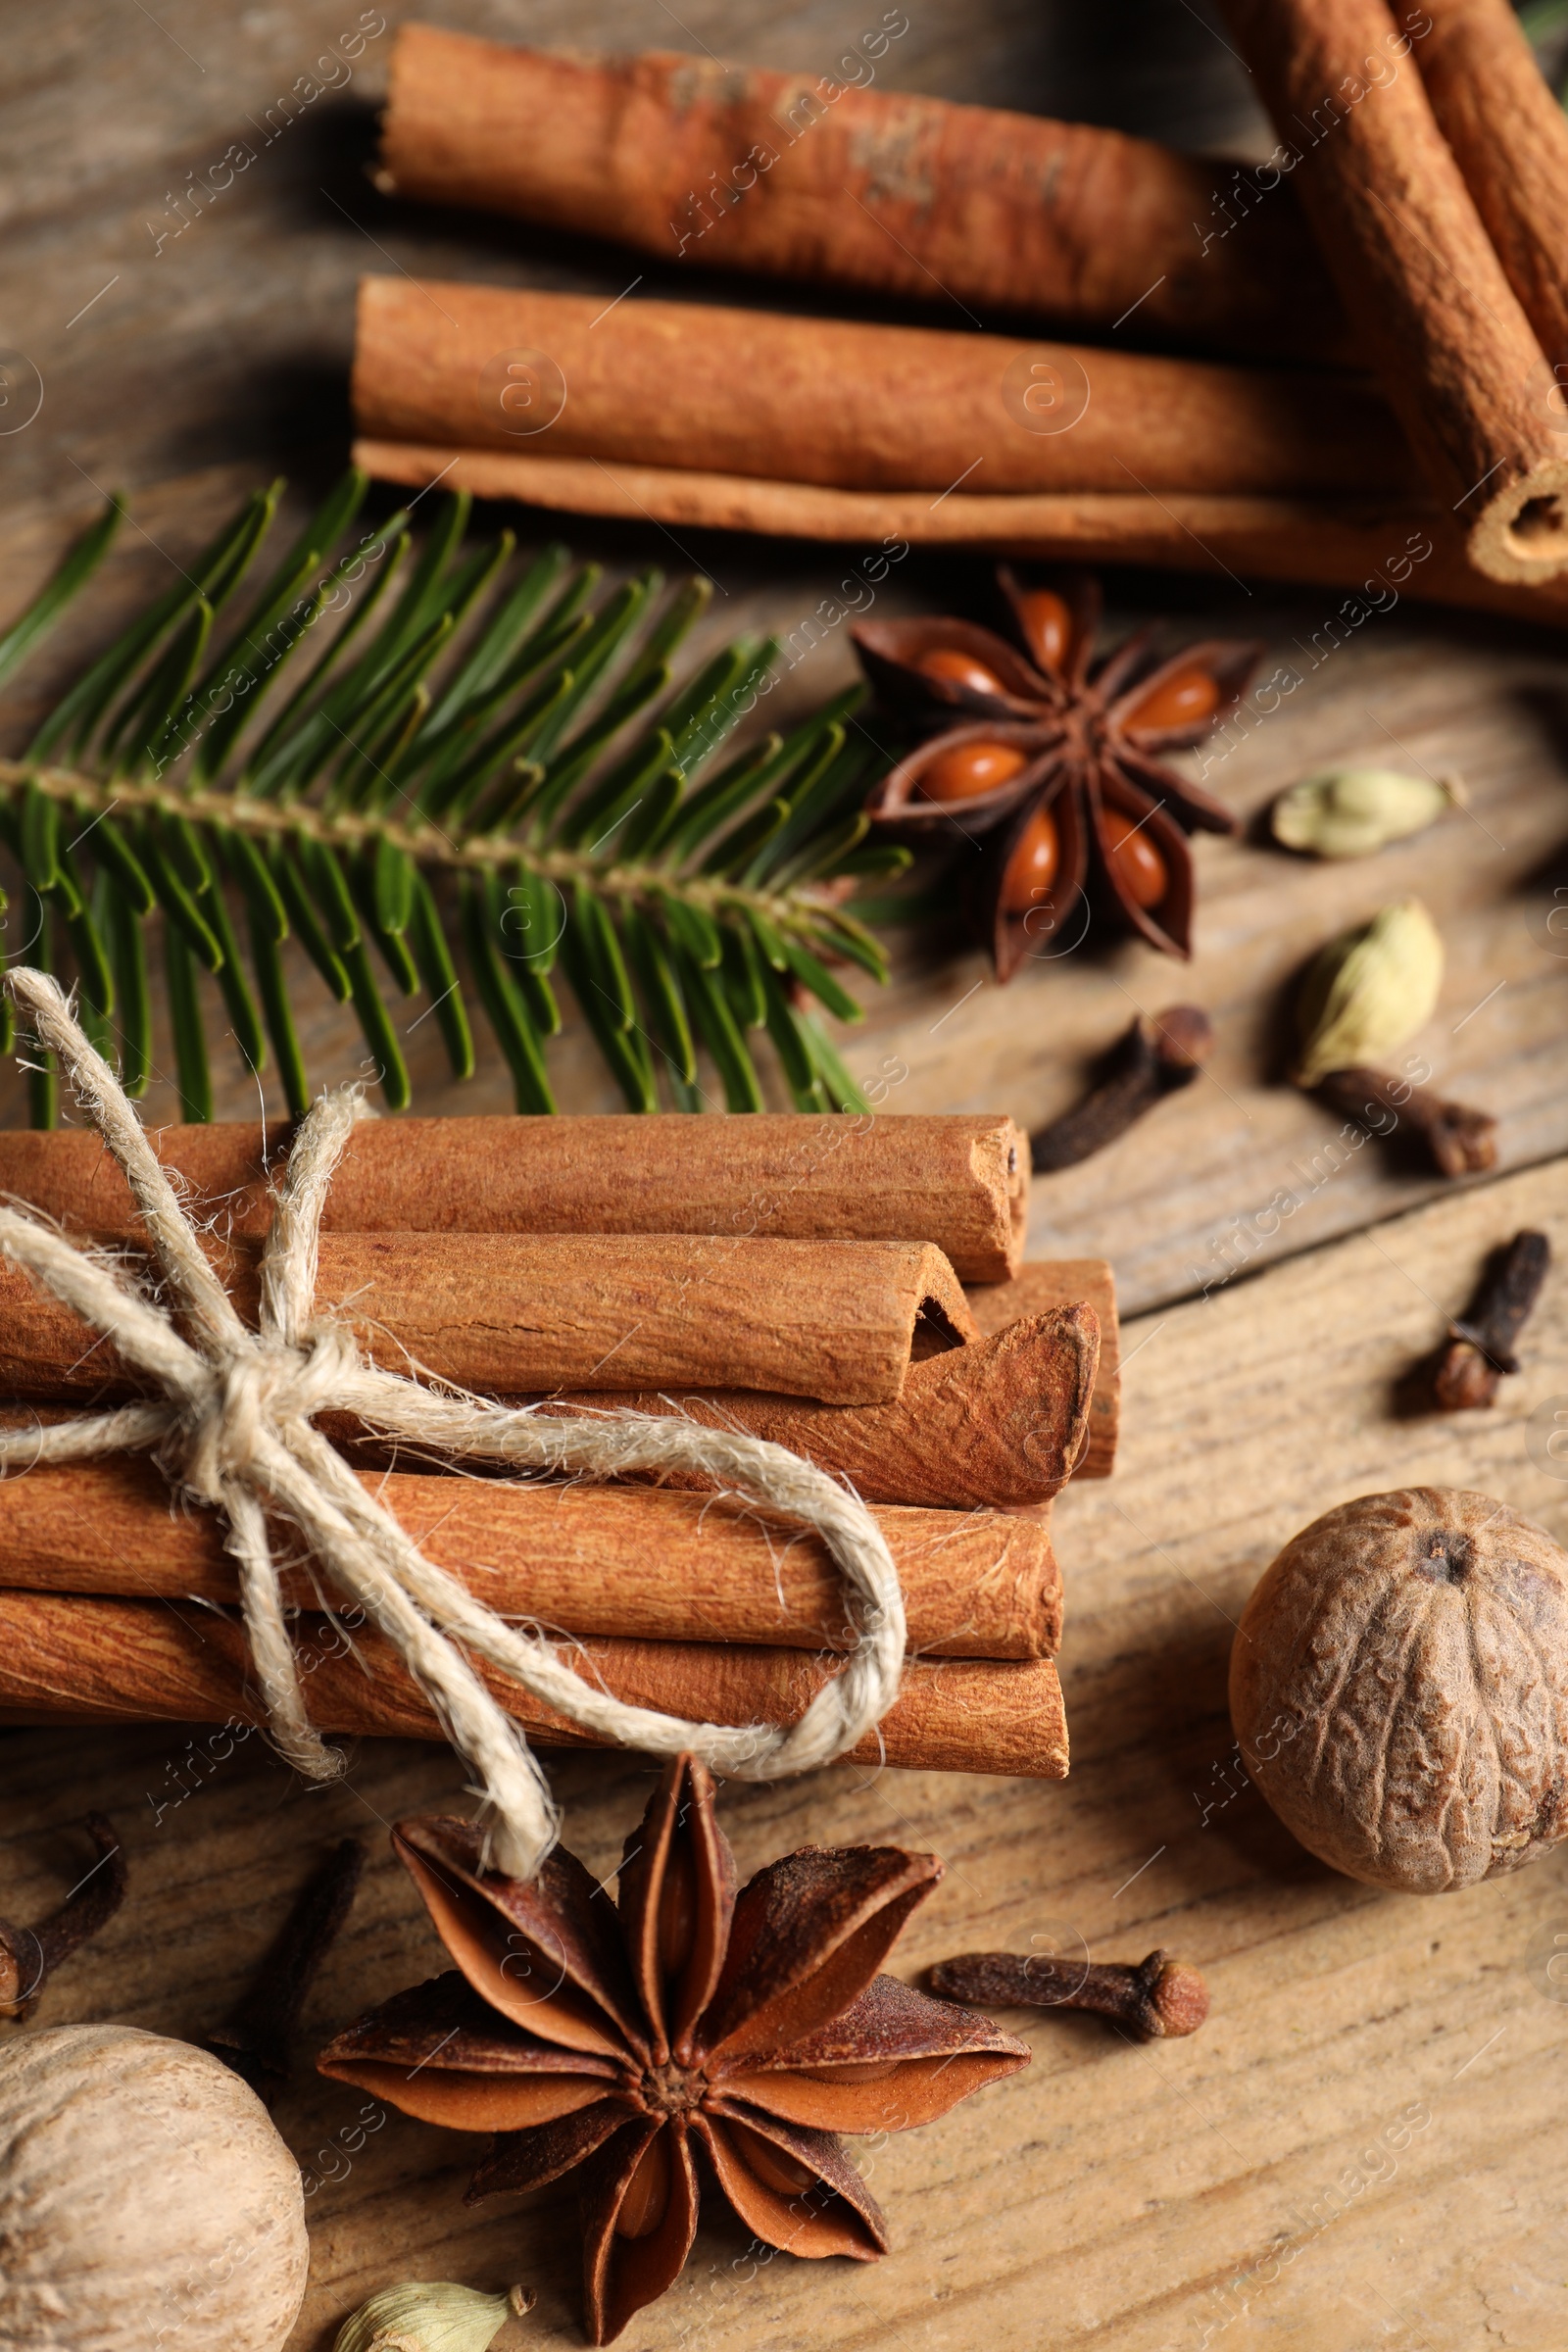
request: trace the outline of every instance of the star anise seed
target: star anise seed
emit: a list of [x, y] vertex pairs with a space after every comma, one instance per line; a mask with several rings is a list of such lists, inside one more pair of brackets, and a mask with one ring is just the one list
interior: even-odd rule
[[891, 1847], [803, 1848], [764, 1867], [736, 1894], [733, 1856], [714, 1815], [712, 1778], [697, 1759], [679, 1755], [666, 1766], [640, 1827], [628, 1839], [615, 1899], [560, 1848], [531, 1885], [482, 1870], [477, 1829], [445, 1816], [400, 1823], [393, 1838], [457, 1969], [396, 1996], [338, 2036], [318, 2060], [320, 2070], [425, 2121], [496, 2135], [468, 2189], [469, 2198], [533, 2188], [581, 2168], [586, 2309], [593, 2342], [607, 2343], [678, 2277], [697, 2229], [699, 2156], [746, 2227], [764, 2243], [802, 2255], [876, 2259], [888, 2245], [881, 2213], [836, 2136], [922, 2124], [1029, 2060], [1029, 2049], [978, 2015], [933, 2000], [877, 1971], [908, 1916], [943, 1875], [938, 1858]]
[[1223, 805], [1164, 764], [1162, 755], [1197, 746], [1236, 709], [1262, 649], [1253, 643], [1207, 640], [1159, 662], [1146, 628], [1102, 660], [1093, 655], [1102, 603], [1097, 581], [1081, 572], [1030, 586], [1003, 567], [998, 579], [1024, 655], [989, 630], [961, 619], [937, 617], [866, 623], [853, 632], [862, 664], [892, 712], [936, 730], [877, 784], [865, 806], [875, 824], [914, 839], [961, 838], [981, 852], [967, 897], [971, 916], [1004, 982], [1027, 955], [1051, 956], [1077, 945], [1096, 910], [1168, 954], [1189, 956], [1195, 878], [1187, 835], [1196, 828], [1234, 835], [1238, 821]]

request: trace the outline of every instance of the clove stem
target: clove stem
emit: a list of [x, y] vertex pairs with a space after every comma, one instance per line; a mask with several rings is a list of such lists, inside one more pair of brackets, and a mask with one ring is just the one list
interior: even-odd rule
[[1213, 1040], [1210, 1019], [1200, 1007], [1177, 1004], [1157, 1016], [1140, 1015], [1113, 1050], [1102, 1078], [1079, 1103], [1030, 1138], [1035, 1174], [1068, 1167], [1088, 1158], [1116, 1139], [1167, 1095], [1190, 1084], [1210, 1055]]
[[1495, 1119], [1489, 1113], [1440, 1097], [1435, 1091], [1367, 1067], [1352, 1067], [1329, 1073], [1314, 1090], [1330, 1106], [1381, 1138], [1394, 1135], [1401, 1125], [1421, 1138], [1440, 1173], [1452, 1179], [1494, 1168], [1496, 1159]]
[[306, 1996], [352, 1905], [363, 1867], [364, 1849], [356, 1838], [344, 1838], [321, 1863], [303, 1888], [251, 1986], [226, 2023], [206, 2034], [206, 2046], [246, 2081], [269, 2107], [288, 2079], [290, 2045]]
[[100, 1813], [88, 1813], [83, 1825], [99, 1859], [72, 1889], [59, 1909], [35, 1929], [20, 1928], [0, 1919], [0, 2019], [23, 2021], [31, 2014], [51, 1975], [77, 1947], [99, 1932], [117, 1913], [126, 1892], [127, 1875], [122, 1850], [112, 1824]]
[[1514, 1345], [1538, 1298], [1550, 1264], [1550, 1247], [1545, 1235], [1527, 1229], [1490, 1255], [1465, 1315], [1450, 1322], [1448, 1339], [1440, 1352], [1433, 1378], [1434, 1398], [1441, 1409], [1450, 1411], [1492, 1406], [1501, 1378], [1519, 1371]]
[[1158, 1948], [1138, 1965], [1114, 1963], [1087, 1964], [1074, 1984], [1055, 1960], [1043, 1967], [1039, 1956], [1000, 1952], [965, 1954], [934, 1966], [928, 1974], [929, 1988], [939, 1998], [988, 2007], [1039, 2006], [1087, 2011], [1105, 2016], [1147, 2040], [1194, 2034], [1208, 2016], [1209, 1995], [1201, 1974]]

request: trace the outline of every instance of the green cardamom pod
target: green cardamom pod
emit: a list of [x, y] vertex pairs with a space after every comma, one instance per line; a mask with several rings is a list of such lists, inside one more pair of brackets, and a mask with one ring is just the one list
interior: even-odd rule
[[1450, 807], [1464, 804], [1464, 789], [1456, 777], [1414, 776], [1379, 768], [1347, 767], [1320, 771], [1301, 780], [1273, 803], [1270, 829], [1283, 846], [1326, 858], [1347, 858], [1369, 855], [1429, 826]]
[[484, 2352], [509, 2318], [528, 2311], [534, 2300], [533, 2293], [514, 2286], [508, 2295], [488, 2294], [454, 2283], [407, 2282], [379, 2290], [348, 2318], [337, 2334], [333, 2352]]
[[1444, 971], [1444, 945], [1429, 912], [1419, 901], [1409, 898], [1385, 907], [1369, 922], [1339, 935], [1322, 950], [1309, 970], [1298, 1009], [1301, 1050], [1295, 1077], [1302, 1087], [1312, 1087], [1332, 1071], [1373, 1063], [1402, 1044], [1426, 1022], [1437, 1004]]

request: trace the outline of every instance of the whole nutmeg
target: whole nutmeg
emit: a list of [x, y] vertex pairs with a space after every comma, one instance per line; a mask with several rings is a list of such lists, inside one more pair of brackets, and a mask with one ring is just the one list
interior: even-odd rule
[[256, 2094], [217, 2057], [190, 2045], [128, 2028], [91, 2023], [29, 2033], [0, 2046], [0, 2342], [11, 2352], [280, 2352], [303, 2301], [309, 2258], [300, 2170]]
[[1229, 1705], [1247, 1770], [1275, 1813], [1308, 1850], [1346, 1875], [1395, 1890], [1440, 1894], [1523, 1867], [1568, 1834], [1568, 1556], [1544, 1531], [1486, 1495], [1461, 1490], [1419, 1489], [1363, 1496], [1330, 1511], [1293, 1539], [1264, 1574], [1245, 1609], [1232, 1652]]

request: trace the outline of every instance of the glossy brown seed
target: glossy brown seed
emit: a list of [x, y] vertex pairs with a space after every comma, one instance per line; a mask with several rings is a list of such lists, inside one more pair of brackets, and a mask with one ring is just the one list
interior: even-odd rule
[[660, 2132], [649, 2144], [624, 2193], [615, 2222], [615, 2235], [634, 2240], [651, 2235], [662, 2221], [668, 2205], [670, 2182], [670, 2165], [666, 2133]]
[[1168, 874], [1164, 858], [1146, 831], [1127, 819], [1111, 818], [1107, 842], [1108, 855], [1126, 895], [1141, 908], [1148, 909], [1160, 905], [1168, 887]]
[[765, 2184], [786, 2195], [791, 2195], [811, 2184], [813, 2177], [808, 2168], [759, 2132], [732, 2119], [727, 2125], [747, 2165]]
[[1050, 589], [1035, 589], [1017, 598], [1016, 609], [1019, 623], [1034, 662], [1049, 672], [1058, 672], [1063, 665], [1071, 643], [1072, 616], [1065, 600]]
[[1002, 906], [1007, 913], [1024, 913], [1045, 898], [1054, 882], [1059, 865], [1059, 838], [1054, 820], [1049, 809], [1039, 809], [1028, 822], [1010, 856], [1002, 886]]
[[961, 648], [937, 646], [919, 655], [914, 666], [924, 675], [932, 679], [958, 685], [976, 693], [999, 695], [1006, 692], [1002, 679], [992, 668]]
[[1219, 707], [1222, 692], [1218, 681], [1208, 670], [1196, 666], [1177, 671], [1135, 707], [1125, 723], [1136, 729], [1164, 729], [1197, 725], [1209, 718]]
[[683, 1843], [671, 1847], [659, 1899], [658, 1946], [661, 1966], [666, 1978], [677, 1977], [690, 1957], [696, 1935], [697, 1917], [696, 1865], [689, 1847]]
[[1026, 755], [1018, 746], [997, 742], [981, 741], [956, 745], [933, 760], [920, 776], [919, 792], [926, 801], [948, 803], [975, 798], [1012, 780], [1026, 764]]

